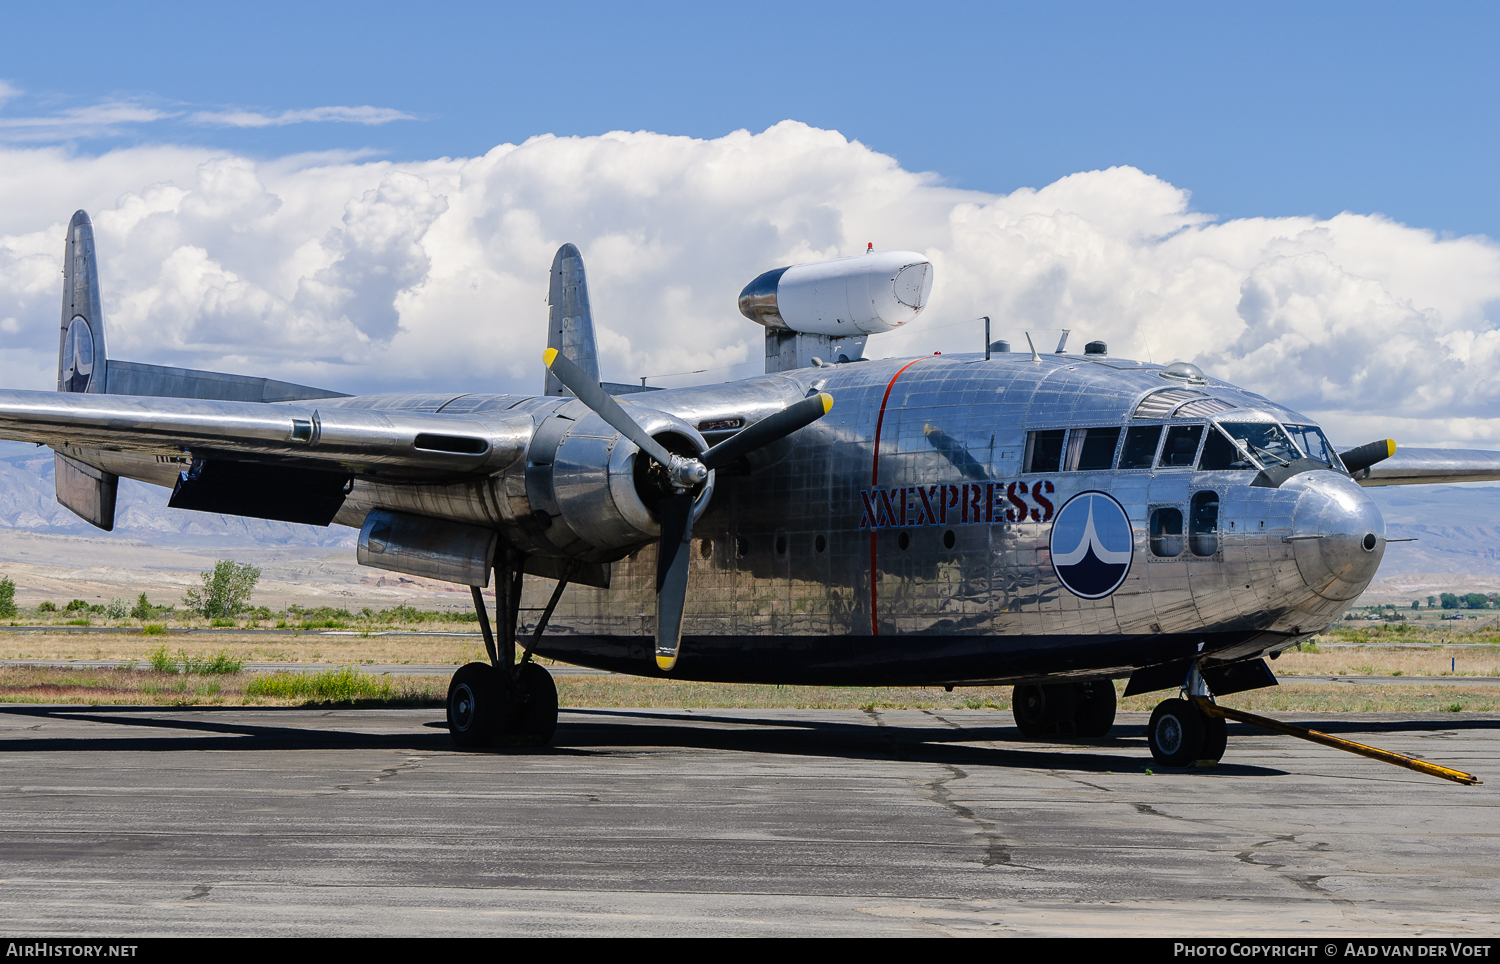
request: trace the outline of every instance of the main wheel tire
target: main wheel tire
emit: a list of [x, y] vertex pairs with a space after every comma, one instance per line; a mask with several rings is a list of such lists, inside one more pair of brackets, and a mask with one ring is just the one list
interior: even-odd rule
[[1198, 760], [1217, 763], [1221, 760], [1227, 748], [1227, 720], [1222, 717], [1209, 716], [1200, 712], [1204, 728], [1204, 743]]
[[518, 686], [521, 696], [521, 704], [514, 719], [514, 730], [524, 746], [544, 746], [551, 743], [556, 729], [558, 714], [558, 699], [555, 683], [546, 669], [534, 663], [527, 662], [521, 669]]
[[1063, 722], [1072, 723], [1077, 703], [1077, 695], [1072, 684], [1020, 684], [1013, 688], [1012, 705], [1013, 717], [1022, 735], [1029, 738], [1036, 738], [1056, 735]]
[[1117, 700], [1113, 683], [1108, 679], [1076, 684], [1076, 707], [1073, 719], [1075, 736], [1096, 738], [1106, 736], [1112, 727], [1116, 713]]
[[505, 689], [495, 669], [489, 664], [474, 662], [460, 667], [450, 682], [447, 703], [447, 725], [454, 741], [459, 747], [472, 748], [491, 745], [502, 728], [508, 711]]
[[1188, 766], [1201, 758], [1205, 740], [1204, 718], [1194, 705], [1184, 699], [1174, 698], [1162, 701], [1154, 710], [1148, 727], [1148, 743], [1153, 757], [1159, 765], [1171, 767]]

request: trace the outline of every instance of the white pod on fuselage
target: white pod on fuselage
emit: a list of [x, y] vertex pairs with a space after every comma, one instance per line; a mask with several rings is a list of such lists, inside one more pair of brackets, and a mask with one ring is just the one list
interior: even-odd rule
[[911, 251], [873, 252], [856, 257], [778, 268], [760, 275], [743, 290], [738, 300], [742, 314], [766, 327], [833, 336], [867, 335], [891, 330], [917, 317], [927, 301], [933, 282], [933, 267], [925, 256]]

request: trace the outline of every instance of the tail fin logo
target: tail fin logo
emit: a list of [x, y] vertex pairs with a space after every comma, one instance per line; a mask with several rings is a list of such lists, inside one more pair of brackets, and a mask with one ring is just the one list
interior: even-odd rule
[[88, 321], [81, 316], [75, 316], [69, 324], [64, 344], [63, 357], [64, 370], [62, 382], [64, 391], [78, 393], [87, 392], [94, 372], [94, 349], [93, 338]]
[[1128, 574], [1133, 557], [1133, 535], [1125, 509], [1114, 499], [1103, 492], [1088, 491], [1071, 498], [1058, 513], [1050, 535], [1051, 560], [1054, 570], [1065, 588], [1079, 597], [1090, 599], [1104, 598], [1118, 589]]

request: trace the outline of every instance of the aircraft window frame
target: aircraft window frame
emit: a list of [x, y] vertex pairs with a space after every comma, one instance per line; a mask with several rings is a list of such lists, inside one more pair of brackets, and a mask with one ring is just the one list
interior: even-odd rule
[[[1118, 460], [1121, 440], [1124, 435], [1123, 426], [1098, 426], [1070, 429], [1065, 448], [1063, 471], [1093, 472], [1113, 470]], [[1086, 449], [1096, 433], [1113, 433], [1107, 464], [1092, 466], [1087, 468], [1079, 467]], [[1094, 452], [1095, 458], [1101, 453]]]
[[[1206, 433], [1198, 455], [1197, 471], [1260, 471], [1263, 467], [1250, 453], [1246, 447], [1219, 428], [1218, 424], [1210, 424], [1210, 434]], [[1204, 466], [1203, 462], [1209, 453], [1209, 445], [1211, 437], [1216, 437], [1229, 446], [1231, 451], [1238, 454], [1238, 460], [1248, 463], [1237, 468], [1232, 464], [1226, 468], [1212, 468]]]
[[[1335, 448], [1331, 444], [1319, 426], [1312, 424], [1281, 423], [1281, 427], [1291, 438], [1293, 443], [1302, 453], [1305, 458], [1322, 463], [1338, 471], [1346, 471]], [[1329, 457], [1325, 459], [1313, 454], [1311, 450], [1304, 440], [1309, 433], [1315, 436]]]
[[[1219, 552], [1219, 523], [1221, 500], [1219, 493], [1211, 488], [1194, 492], [1190, 500], [1188, 516], [1188, 545], [1193, 556], [1199, 558], [1214, 558]], [[1207, 507], [1211, 500], [1211, 514]]]
[[[1244, 446], [1257, 462], [1264, 466], [1289, 464], [1302, 456], [1301, 451], [1286, 430], [1275, 420], [1236, 420], [1215, 421], [1217, 426], [1238, 443], [1245, 442]], [[1242, 436], [1235, 433], [1236, 426], [1243, 430], [1255, 428], [1279, 435], [1280, 439], [1262, 439], [1262, 441], [1274, 441], [1280, 443], [1280, 451], [1274, 446], [1263, 446], [1252, 440], [1248, 431]]]
[[[1149, 508], [1148, 519], [1148, 543], [1152, 557], [1160, 559], [1173, 559], [1180, 558], [1186, 546], [1184, 518], [1181, 505], [1154, 505]], [[1171, 519], [1167, 512], [1175, 516], [1175, 532], [1169, 530]]]
[[[1170, 425], [1160, 444], [1155, 466], [1158, 469], [1174, 470], [1179, 469], [1193, 469], [1197, 464], [1200, 452], [1204, 443], [1206, 423]], [[1193, 446], [1187, 461], [1179, 464], [1168, 464], [1164, 461], [1168, 455], [1167, 448], [1174, 436], [1193, 435], [1196, 431], [1196, 437], [1193, 441]]]
[[[1152, 471], [1161, 448], [1166, 426], [1164, 421], [1142, 425], [1131, 425], [1126, 427], [1116, 461], [1116, 470], [1121, 471]], [[1145, 463], [1125, 466], [1125, 458], [1132, 434], [1155, 429], [1156, 437]]]
[[[1061, 471], [1067, 454], [1068, 436], [1068, 429], [1037, 429], [1028, 431], [1022, 466], [1023, 474], [1039, 474], [1056, 473]], [[1056, 460], [1056, 464], [1051, 467], [1037, 467], [1035, 463], [1037, 455], [1037, 443], [1041, 436], [1048, 436], [1049, 443], [1054, 432], [1059, 436]]]

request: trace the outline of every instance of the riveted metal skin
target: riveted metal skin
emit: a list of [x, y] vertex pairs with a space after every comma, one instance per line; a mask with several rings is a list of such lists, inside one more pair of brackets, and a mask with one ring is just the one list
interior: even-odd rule
[[[1358, 485], [1336, 468], [1316, 468], [1255, 483], [1261, 470], [1200, 471], [1192, 465], [1087, 471], [1025, 472], [1028, 433], [1065, 429], [1200, 426], [1222, 421], [1313, 424], [1292, 410], [1209, 377], [1189, 384], [1149, 364], [1094, 355], [999, 353], [881, 360], [784, 371], [729, 384], [637, 394], [617, 399], [651, 435], [686, 440], [686, 453], [697, 453], [817, 390], [837, 399], [826, 417], [716, 473], [698, 499], [678, 678], [860, 684], [1000, 683], [1129, 676], [1136, 668], [1199, 657], [1222, 663], [1280, 649], [1325, 628], [1369, 582], [1384, 550], [1384, 524]], [[216, 453], [338, 469], [355, 479], [335, 522], [360, 527], [375, 508], [496, 531], [499, 545], [534, 559], [610, 564], [608, 587], [573, 585], [566, 591], [536, 652], [568, 662], [657, 676], [653, 654], [657, 523], [633, 482], [636, 450], [574, 398], [464, 394], [367, 396], [267, 404], [86, 394], [0, 392], [0, 436], [41, 441], [104, 471], [170, 486], [187, 461]], [[1051, 561], [1053, 514], [1082, 491], [1104, 493], [1124, 511], [1131, 564], [1118, 589], [1099, 598], [1083, 598], [1065, 587]], [[1217, 531], [1168, 557], [1152, 554], [1152, 510], [1175, 507], [1185, 519], [1205, 491], [1217, 498]], [[418, 435], [482, 440], [483, 453], [421, 449]]]

